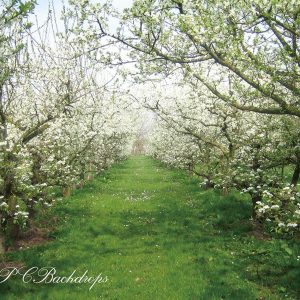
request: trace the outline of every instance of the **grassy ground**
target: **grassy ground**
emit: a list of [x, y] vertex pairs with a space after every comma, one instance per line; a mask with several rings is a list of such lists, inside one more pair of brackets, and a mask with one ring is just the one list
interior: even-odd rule
[[53, 300], [76, 299], [156, 299], [160, 300], [193, 299], [239, 299], [300, 299], [299, 266], [297, 244], [285, 241], [258, 239], [251, 234], [250, 209], [246, 201], [234, 195], [220, 196], [215, 192], [201, 190], [196, 180], [187, 177], [183, 172], [166, 169], [157, 162], [145, 157], [133, 157], [108, 171], [66, 200], [57, 205], [51, 213], [57, 215], [63, 220], [52, 235], [55, 239], [43, 245], [10, 254], [8, 258], [25, 262], [27, 268], [34, 266], [51, 266], [56, 268], [58, 276], [68, 276], [76, 269], [78, 275], [88, 270], [90, 276], [99, 275], [108, 276], [108, 282], [96, 284], [89, 292], [90, 284], [24, 284], [20, 277], [15, 277], [0, 285], [0, 299], [49, 299]]

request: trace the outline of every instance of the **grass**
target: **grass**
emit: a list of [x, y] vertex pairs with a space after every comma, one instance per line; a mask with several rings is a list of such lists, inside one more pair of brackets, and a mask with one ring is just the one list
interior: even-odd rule
[[257, 239], [251, 233], [252, 228], [249, 220], [251, 213], [248, 202], [236, 195], [232, 194], [225, 197], [213, 191], [205, 191], [200, 188], [198, 182], [181, 171], [169, 169], [147, 157], [137, 156], [115, 166], [52, 209], [51, 214], [58, 215], [61, 220], [60, 224], [51, 235], [55, 239], [43, 245], [9, 254], [8, 259], [25, 262], [27, 268], [34, 266], [54, 266], [59, 276], [70, 275], [75, 269], [80, 275], [87, 269], [90, 276], [99, 275], [108, 276], [109, 282], [96, 284], [89, 292], [90, 284], [43, 284], [23, 283], [20, 276], [12, 278], [0, 285], [0, 299], [49, 299], [53, 300], [82, 299], [156, 299], [160, 300], [193, 299], [211, 300], [216, 299], [300, 299], [299, 268], [299, 243], [294, 241], [282, 241], [274, 239]]

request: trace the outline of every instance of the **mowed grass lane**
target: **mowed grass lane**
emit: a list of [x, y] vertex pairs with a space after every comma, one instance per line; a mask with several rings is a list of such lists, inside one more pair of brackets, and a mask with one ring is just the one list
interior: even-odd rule
[[[53, 240], [43, 245], [10, 254], [8, 258], [25, 262], [27, 270], [31, 266], [46, 267], [55, 267], [58, 276], [69, 276], [75, 269], [78, 276], [88, 269], [88, 276], [104, 275], [108, 277], [108, 282], [96, 284], [89, 290], [90, 284], [43, 284], [23, 283], [20, 277], [15, 277], [0, 285], [0, 299], [49, 299], [53, 300], [76, 299], [156, 299], [161, 300], [198, 299], [296, 299], [299, 292], [297, 262], [290, 263], [291, 258], [278, 241], [257, 239], [251, 235], [250, 208], [247, 201], [231, 195], [224, 197], [213, 191], [205, 191], [200, 188], [197, 180], [188, 177], [184, 172], [168, 169], [152, 159], [142, 156], [137, 156], [117, 165], [53, 208], [50, 214], [57, 215], [62, 220], [56, 231], [52, 233]], [[297, 247], [293, 244], [283, 244], [288, 247]]]

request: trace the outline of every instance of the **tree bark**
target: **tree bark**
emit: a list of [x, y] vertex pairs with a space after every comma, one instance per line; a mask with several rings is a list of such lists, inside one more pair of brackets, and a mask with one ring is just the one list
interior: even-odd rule
[[295, 168], [293, 174], [291, 181], [291, 185], [292, 185], [296, 186], [299, 180], [300, 174], [300, 160], [298, 160]]
[[[41, 177], [41, 173], [42, 159], [41, 155], [37, 152], [33, 151], [31, 154], [33, 159], [32, 174], [33, 174], [31, 180], [32, 184], [34, 185], [38, 184], [42, 182]], [[27, 206], [29, 214], [29, 219], [31, 219], [34, 217], [35, 213], [35, 200], [37, 203], [38, 199], [38, 195], [35, 195], [31, 200], [27, 202]], [[43, 196], [45, 195], [41, 195], [39, 196]]]
[[225, 188], [223, 187], [222, 191], [222, 195], [225, 196], [227, 196], [229, 193], [229, 191], [227, 187]]
[[259, 194], [251, 194], [252, 204], [252, 217], [254, 221], [257, 220], [256, 206], [257, 202], [261, 201], [262, 199], [261, 195]]
[[0, 256], [5, 253], [5, 242], [4, 237], [0, 231]]
[[15, 173], [15, 167], [17, 163], [16, 158], [12, 153], [8, 153], [6, 157], [5, 156], [5, 161], [4, 165], [6, 166], [5, 169], [3, 181], [3, 186], [4, 198], [8, 204], [8, 208], [9, 214], [5, 217], [7, 218], [7, 222], [5, 226], [5, 245], [8, 245], [8, 243], [14, 243], [15, 239], [18, 238], [20, 231], [19, 225], [14, 223], [13, 217], [16, 210], [17, 200], [15, 194], [16, 190]]
[[214, 188], [214, 183], [209, 179], [208, 179], [205, 184], [205, 190], [207, 190], [213, 188]]
[[68, 197], [71, 195], [71, 187], [69, 186], [67, 187], [63, 187], [63, 197], [67, 198]]

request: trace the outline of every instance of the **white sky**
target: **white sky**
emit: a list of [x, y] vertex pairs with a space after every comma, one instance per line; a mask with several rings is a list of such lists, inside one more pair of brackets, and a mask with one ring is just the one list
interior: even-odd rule
[[[49, 10], [53, 5], [55, 12], [58, 23], [58, 27], [60, 25], [58, 19], [64, 3], [68, 4], [68, 0], [38, 0], [37, 5], [34, 11], [36, 17], [39, 24], [40, 25], [44, 24], [47, 19]], [[141, 131], [144, 133], [148, 132], [153, 125], [154, 119], [154, 114], [151, 112], [147, 112], [145, 111], [141, 117], [141, 125], [140, 123]], [[114, 7], [120, 11], [131, 6], [134, 0], [111, 0]], [[118, 25], [118, 20], [112, 19], [109, 25], [113, 31]], [[90, 0], [92, 2], [104, 3], [104, 0]], [[52, 37], [48, 35], [48, 39], [50, 39], [50, 45], [51, 43]], [[145, 93], [145, 90], [142, 88], [141, 94]], [[107, 74], [109, 78], [112, 75]], [[32, 21], [35, 22], [35, 20]]]
[[[37, 3], [38, 3], [36, 7], [35, 12], [37, 15], [40, 21], [42, 21], [46, 19], [49, 6], [49, 2], [53, 4], [56, 11], [58, 12], [62, 9], [63, 3], [67, 3], [69, 1], [63, 0], [38, 0]], [[121, 11], [125, 8], [126, 8], [130, 7], [133, 1], [134, 0], [112, 0], [114, 7]], [[93, 0], [90, 2], [97, 2], [102, 3], [105, 1], [101, 0]]]
[[[34, 15], [30, 15], [29, 19], [32, 23], [37, 25], [40, 27], [45, 24], [48, 17], [49, 9], [52, 11], [54, 7], [55, 17], [58, 31], [63, 30], [64, 27], [60, 19], [60, 15], [64, 5], [68, 6], [68, 0], [37, 0], [37, 4], [34, 11]], [[114, 7], [121, 12], [126, 8], [130, 7], [134, 0], [110, 0]], [[110, 31], [113, 32], [115, 31], [119, 24], [117, 18], [110, 18], [109, 23]], [[48, 28], [48, 32], [42, 35], [47, 39], [49, 44], [54, 44], [54, 38], [49, 32], [49, 27], [43, 26], [44, 29]], [[103, 3], [107, 0], [89, 0], [90, 2], [95, 3]], [[53, 11], [52, 14], [53, 17]]]

